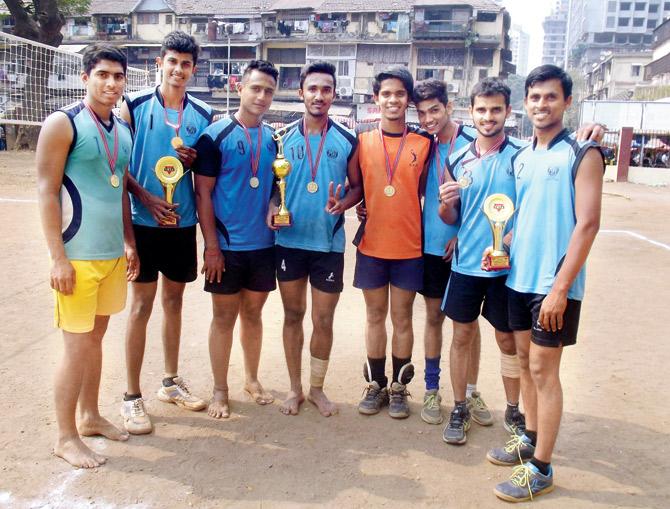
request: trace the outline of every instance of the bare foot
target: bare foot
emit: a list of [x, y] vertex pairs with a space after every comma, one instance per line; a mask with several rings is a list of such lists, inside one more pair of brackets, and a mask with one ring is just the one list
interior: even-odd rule
[[213, 394], [208, 407], [208, 415], [216, 419], [224, 418], [229, 418], [230, 414], [229, 406], [228, 401], [228, 391], [218, 390], [214, 389]]
[[293, 391], [289, 391], [286, 399], [280, 406], [280, 412], [286, 415], [296, 415], [299, 413], [299, 409], [305, 399], [302, 392], [298, 393]]
[[326, 417], [332, 416], [338, 413], [338, 409], [336, 405], [328, 399], [324, 392], [322, 388], [310, 387], [310, 390], [307, 399], [316, 406], [321, 414]]
[[94, 436], [101, 435], [111, 440], [120, 441], [127, 441], [129, 437], [128, 433], [119, 429], [106, 419], [100, 416], [93, 419], [84, 419], [79, 423], [78, 428], [80, 435], [85, 436]]
[[270, 393], [265, 391], [259, 382], [255, 381], [256, 382], [250, 382], [245, 385], [244, 389], [251, 399], [260, 405], [265, 405], [270, 404], [274, 402], [274, 396]]
[[74, 437], [69, 439], [59, 440], [54, 447], [53, 451], [55, 455], [62, 458], [76, 468], [95, 468], [104, 464], [107, 460], [104, 456], [98, 455], [84, 444], [79, 437]]

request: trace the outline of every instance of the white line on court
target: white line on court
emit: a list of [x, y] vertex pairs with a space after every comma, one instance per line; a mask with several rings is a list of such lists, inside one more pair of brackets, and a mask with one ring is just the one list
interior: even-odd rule
[[631, 236], [637, 239], [645, 241], [651, 244], [662, 248], [666, 250], [670, 251], [670, 245], [662, 243], [646, 237], [638, 233], [626, 230], [600, 230], [599, 234], [600, 233], [617, 234], [622, 234]]
[[0, 202], [4, 202], [25, 203], [37, 203], [37, 199], [28, 199], [8, 198], [0, 197]]

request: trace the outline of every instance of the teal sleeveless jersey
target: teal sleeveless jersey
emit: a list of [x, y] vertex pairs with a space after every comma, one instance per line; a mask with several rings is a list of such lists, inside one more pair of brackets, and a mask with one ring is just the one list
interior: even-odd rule
[[61, 191], [62, 225], [62, 236], [67, 257], [72, 260], [105, 260], [118, 258], [124, 254], [123, 219], [122, 209], [123, 177], [128, 164], [132, 148], [132, 138], [129, 125], [112, 114], [112, 123], [108, 126], [100, 124], [111, 154], [114, 150], [114, 127], [118, 134], [118, 156], [115, 167], [115, 173], [122, 184], [114, 188], [110, 183], [111, 171], [103, 140], [94, 120], [82, 101], [60, 110], [68, 116], [73, 129], [73, 138], [65, 167]]

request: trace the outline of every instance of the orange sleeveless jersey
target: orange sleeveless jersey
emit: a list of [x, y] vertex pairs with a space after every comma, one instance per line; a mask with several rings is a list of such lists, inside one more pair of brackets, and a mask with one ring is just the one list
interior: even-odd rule
[[[408, 259], [422, 257], [422, 227], [419, 183], [420, 177], [430, 153], [432, 138], [425, 131], [409, 125], [405, 144], [391, 182], [397, 192], [391, 197], [384, 195], [384, 188], [388, 185], [386, 165], [383, 145], [379, 135], [379, 123], [372, 123], [358, 127], [359, 163], [363, 177], [364, 195], [367, 212], [367, 221], [363, 237], [358, 247], [363, 254], [384, 259]], [[391, 166], [394, 162], [400, 145], [402, 135], [385, 133], [384, 138]]]

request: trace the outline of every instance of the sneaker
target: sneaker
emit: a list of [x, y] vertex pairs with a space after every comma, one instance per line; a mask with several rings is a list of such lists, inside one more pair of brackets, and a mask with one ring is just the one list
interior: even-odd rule
[[193, 395], [184, 380], [180, 377], [175, 377], [173, 380], [173, 385], [168, 387], [162, 385], [157, 394], [159, 399], [164, 402], [176, 404], [178, 406], [191, 411], [199, 411], [204, 409], [208, 405], [205, 401]]
[[471, 416], [466, 406], [457, 406], [451, 411], [449, 422], [443, 432], [443, 439], [447, 444], [461, 445], [466, 443], [467, 439], [466, 433], [469, 429], [471, 424]]
[[530, 439], [524, 435], [520, 435], [512, 434], [511, 439], [502, 447], [491, 449], [487, 454], [487, 459], [494, 464], [504, 466], [512, 466], [518, 463], [522, 464], [533, 457], [535, 447], [530, 443]]
[[410, 413], [409, 407], [407, 399], [409, 395], [405, 385], [398, 382], [392, 382], [389, 392], [389, 414], [392, 418], [401, 419], [409, 417]]
[[548, 475], [541, 474], [535, 465], [529, 462], [514, 468], [513, 472], [509, 480], [499, 484], [494, 488], [494, 492], [497, 497], [509, 502], [520, 502], [532, 500], [533, 498], [550, 492], [554, 490], [553, 479], [553, 471], [551, 467]]
[[475, 391], [471, 396], [466, 398], [467, 407], [472, 417], [473, 421], [482, 426], [489, 426], [493, 424], [494, 420], [492, 415], [483, 399], [481, 397], [480, 393]]
[[367, 415], [373, 415], [378, 413], [382, 407], [389, 404], [389, 395], [386, 387], [381, 388], [377, 382], [373, 381], [368, 385], [364, 391], [363, 398], [359, 403], [358, 408], [359, 413]]
[[128, 433], [138, 435], [151, 433], [153, 429], [152, 423], [149, 416], [146, 411], [142, 397], [130, 400], [123, 400], [120, 412], [124, 420], [124, 426]]
[[509, 407], [509, 405], [505, 413], [504, 426], [505, 430], [512, 434], [523, 435], [525, 431], [526, 427], [525, 422], [525, 417], [519, 410], [518, 406], [514, 407]]
[[427, 390], [424, 395], [423, 406], [421, 413], [421, 417], [423, 421], [429, 424], [441, 424], [444, 418], [441, 409], [441, 401], [442, 399], [437, 389]]

